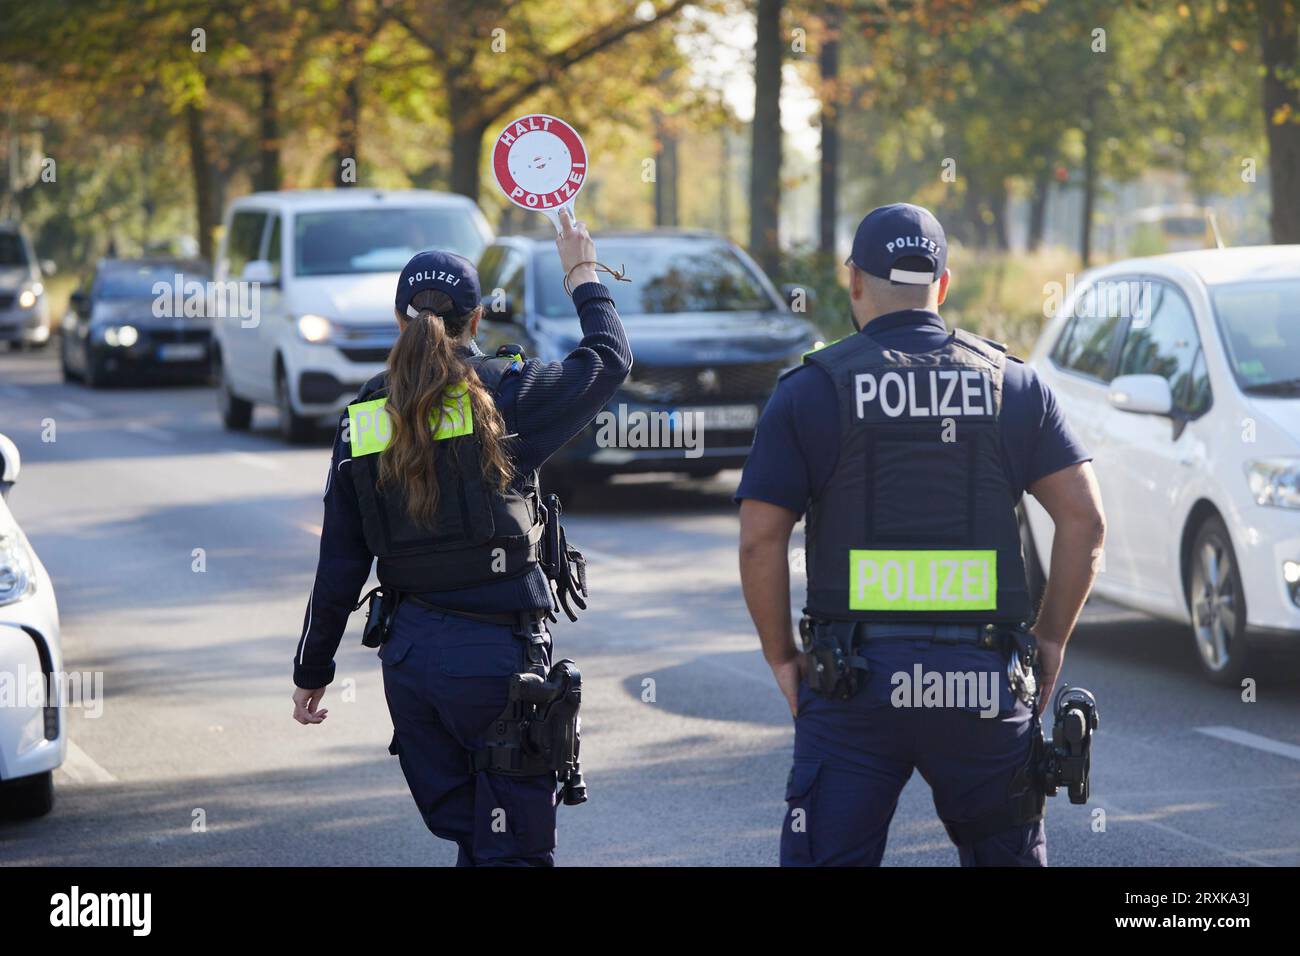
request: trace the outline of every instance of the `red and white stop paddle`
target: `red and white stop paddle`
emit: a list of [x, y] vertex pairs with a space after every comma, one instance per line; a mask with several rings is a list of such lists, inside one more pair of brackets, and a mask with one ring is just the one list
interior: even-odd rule
[[530, 114], [518, 118], [506, 125], [495, 139], [491, 159], [493, 172], [498, 185], [509, 200], [521, 208], [543, 212], [560, 232], [559, 210], [566, 207], [573, 218], [573, 203], [587, 176], [588, 162], [585, 146], [577, 131], [562, 119], [545, 114]]

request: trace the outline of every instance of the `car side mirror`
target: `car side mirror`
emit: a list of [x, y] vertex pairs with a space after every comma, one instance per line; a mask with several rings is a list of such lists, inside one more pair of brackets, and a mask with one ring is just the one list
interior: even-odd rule
[[1109, 384], [1108, 399], [1111, 406], [1123, 411], [1164, 416], [1171, 413], [1173, 406], [1172, 391], [1166, 378], [1152, 374], [1119, 375]]
[[49, 259], [42, 259], [39, 264], [43, 275], [46, 276], [50, 276], [56, 274], [57, 270], [57, 266], [53, 260]]
[[10, 489], [18, 477], [21, 464], [21, 457], [15, 444], [6, 436], [0, 433], [0, 496], [7, 497]]
[[86, 291], [82, 290], [76, 290], [69, 295], [69, 304], [74, 312], [80, 317], [85, 317], [90, 307], [90, 300]]
[[502, 292], [499, 296], [494, 294], [483, 301], [483, 319], [492, 322], [511, 322], [515, 317], [515, 304], [512, 296], [508, 293]]
[[782, 292], [787, 304], [792, 311], [799, 314], [806, 314], [811, 312], [816, 302], [816, 290], [808, 286], [792, 283], [782, 285]]
[[240, 281], [253, 282], [270, 287], [275, 287], [279, 284], [271, 262], [267, 260], [253, 260], [246, 263]]

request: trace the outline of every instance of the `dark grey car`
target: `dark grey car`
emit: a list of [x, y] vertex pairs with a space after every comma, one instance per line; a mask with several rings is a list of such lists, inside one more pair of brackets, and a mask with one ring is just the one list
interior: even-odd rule
[[155, 259], [101, 260], [89, 282], [71, 295], [69, 309], [61, 325], [60, 356], [64, 380], [80, 380], [92, 388], [146, 374], [206, 382], [211, 370], [211, 320], [204, 314], [210, 272], [205, 263], [196, 260], [159, 258]]
[[[818, 331], [805, 317], [795, 314], [758, 265], [729, 240], [707, 231], [601, 232], [596, 238], [600, 261], [614, 267], [625, 266], [629, 283], [602, 276], [624, 321], [635, 360], [630, 374], [604, 415], [567, 445], [547, 465], [552, 486], [628, 472], [669, 472], [703, 477], [743, 465], [751, 446], [754, 428], [782, 370], [799, 363], [818, 338]], [[582, 334], [564, 283], [553, 234], [499, 238], [485, 252], [478, 265], [485, 311], [478, 342], [489, 353], [507, 342], [522, 345], [529, 357], [557, 361], [577, 346]], [[693, 437], [684, 424], [699, 429]], [[693, 438], [698, 447], [685, 447]]]

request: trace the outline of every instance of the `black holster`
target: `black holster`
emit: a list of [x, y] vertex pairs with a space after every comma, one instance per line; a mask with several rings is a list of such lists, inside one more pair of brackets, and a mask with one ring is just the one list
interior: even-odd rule
[[801, 639], [808, 661], [807, 681], [812, 690], [826, 697], [843, 700], [851, 699], [857, 692], [868, 671], [866, 660], [855, 652], [853, 643], [854, 625], [850, 622], [817, 621], [806, 616], [801, 619], [799, 628]]
[[353, 610], [359, 609], [362, 603], [368, 603], [365, 625], [361, 645], [372, 648], [377, 648], [387, 641], [391, 631], [392, 620], [400, 600], [400, 592], [379, 586], [364, 595]]
[[488, 729], [486, 745], [470, 757], [472, 772], [486, 771], [515, 776], [536, 776], [555, 773], [561, 789], [562, 800], [567, 806], [586, 802], [587, 796], [579, 762], [580, 734], [581, 674], [573, 661], [565, 659], [556, 663], [545, 677], [532, 671], [511, 675], [507, 707]]

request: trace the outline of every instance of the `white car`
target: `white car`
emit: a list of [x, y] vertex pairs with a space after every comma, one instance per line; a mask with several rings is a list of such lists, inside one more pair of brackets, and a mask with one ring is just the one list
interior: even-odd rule
[[49, 305], [41, 275], [55, 272], [53, 262], [36, 260], [30, 241], [23, 229], [13, 222], [0, 222], [0, 342], [10, 342], [15, 347], [42, 347], [48, 343], [51, 334]]
[[[1067, 295], [1035, 346], [1030, 363], [1058, 398], [1068, 420], [1093, 455], [1107, 518], [1107, 542], [1095, 592], [1114, 603], [1190, 624], [1202, 669], [1215, 682], [1235, 683], [1248, 674], [1253, 650], [1267, 641], [1300, 653], [1300, 245], [1201, 250], [1120, 262], [1087, 273]], [[1026, 558], [1034, 587], [1049, 567], [1053, 525], [1041, 506], [1026, 496]]]
[[235, 200], [228, 209], [213, 278], [225, 301], [208, 310], [214, 317], [214, 372], [223, 422], [229, 430], [248, 429], [256, 402], [278, 406], [281, 434], [290, 443], [310, 439], [322, 420], [335, 418], [367, 380], [381, 371], [398, 331], [392, 304], [400, 271], [415, 252], [430, 248], [447, 249], [475, 261], [493, 234], [477, 205], [467, 197], [424, 191], [379, 191], [358, 188], [257, 193]]
[[[8, 438], [0, 434], [0, 817], [31, 817], [47, 813], [53, 805], [53, 771], [63, 763], [68, 745], [56, 695], [63, 671], [57, 606], [49, 577], [9, 510], [5, 500], [21, 466], [17, 449]], [[42, 693], [54, 686], [56, 694]]]

